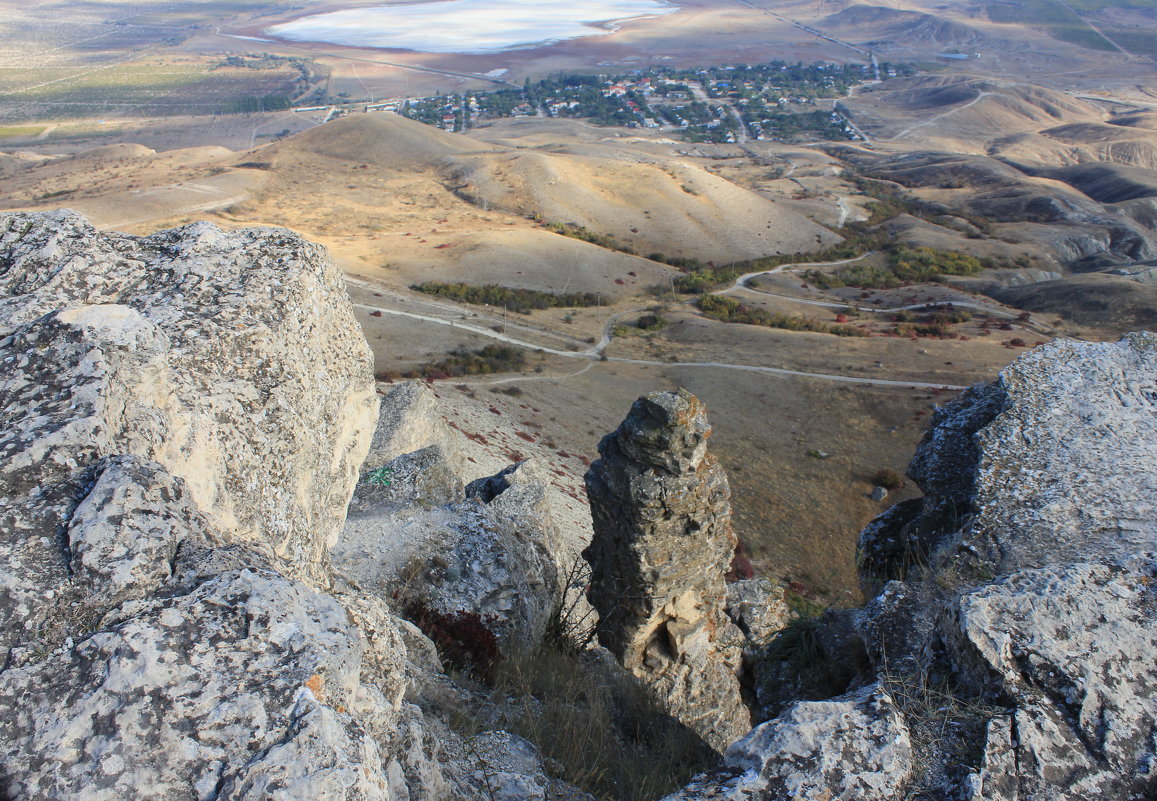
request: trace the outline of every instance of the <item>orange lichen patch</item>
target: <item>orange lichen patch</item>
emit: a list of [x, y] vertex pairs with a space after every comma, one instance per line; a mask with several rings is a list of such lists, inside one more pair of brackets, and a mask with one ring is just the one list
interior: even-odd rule
[[314, 674], [305, 681], [304, 686], [311, 691], [318, 700], [322, 700], [322, 698], [324, 687], [324, 678], [318, 674]]

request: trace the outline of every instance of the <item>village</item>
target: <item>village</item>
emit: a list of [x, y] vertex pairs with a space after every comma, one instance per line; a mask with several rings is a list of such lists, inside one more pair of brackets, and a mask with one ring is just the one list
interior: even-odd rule
[[[765, 64], [688, 69], [655, 68], [616, 75], [569, 75], [552, 77], [516, 88], [446, 94], [376, 104], [372, 110], [394, 110], [408, 117], [450, 132], [461, 132], [494, 119], [517, 117], [570, 117], [587, 119], [598, 125], [656, 129], [676, 134], [687, 141], [717, 143], [742, 142], [749, 139], [786, 141], [859, 139], [863, 136], [840, 112], [836, 102], [855, 86], [875, 81], [875, 68], [872, 64], [788, 63], [777, 61]], [[917, 69], [910, 64], [879, 64], [880, 80], [914, 75]]]

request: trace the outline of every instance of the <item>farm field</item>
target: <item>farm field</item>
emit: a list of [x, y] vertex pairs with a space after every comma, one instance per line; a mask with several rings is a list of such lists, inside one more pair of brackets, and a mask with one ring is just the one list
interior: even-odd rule
[[42, 119], [58, 120], [107, 116], [140, 117], [198, 114], [208, 115], [287, 108], [301, 92], [303, 82], [300, 71], [291, 67], [262, 70], [229, 67], [203, 59], [160, 61], [146, 60], [81, 69], [61, 67], [46, 69], [0, 68], [0, 121], [8, 123]]

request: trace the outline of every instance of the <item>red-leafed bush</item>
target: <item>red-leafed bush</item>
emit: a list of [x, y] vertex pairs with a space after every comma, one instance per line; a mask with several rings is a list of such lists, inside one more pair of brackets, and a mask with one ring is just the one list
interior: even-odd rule
[[744, 580], [752, 579], [754, 576], [754, 569], [746, 550], [744, 543], [740, 540], [737, 544], [728, 571], [724, 576], [726, 583], [732, 583]]
[[414, 601], [406, 608], [406, 616], [434, 642], [443, 660], [456, 669], [487, 679], [501, 658], [501, 654], [496, 637], [487, 624], [492, 624], [497, 620], [493, 616], [483, 617], [476, 612], [462, 610], [449, 614], [431, 609], [420, 601]]

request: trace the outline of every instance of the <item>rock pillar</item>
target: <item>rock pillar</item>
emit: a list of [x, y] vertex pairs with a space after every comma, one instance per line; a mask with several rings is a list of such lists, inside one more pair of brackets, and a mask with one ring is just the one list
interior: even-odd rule
[[751, 729], [749, 713], [742, 701], [738, 677], [742, 636], [724, 613], [726, 591], [724, 579], [737, 541], [730, 520], [730, 490], [724, 470], [706, 450], [711, 429], [702, 402], [682, 388], [677, 392], [655, 392], [637, 400], [623, 424], [599, 443], [600, 456], [585, 476], [594, 525], [594, 538], [584, 554], [592, 569], [590, 600], [600, 613], [599, 639], [629, 671], [649, 685], [670, 714], [697, 732], [711, 747], [721, 750]]

